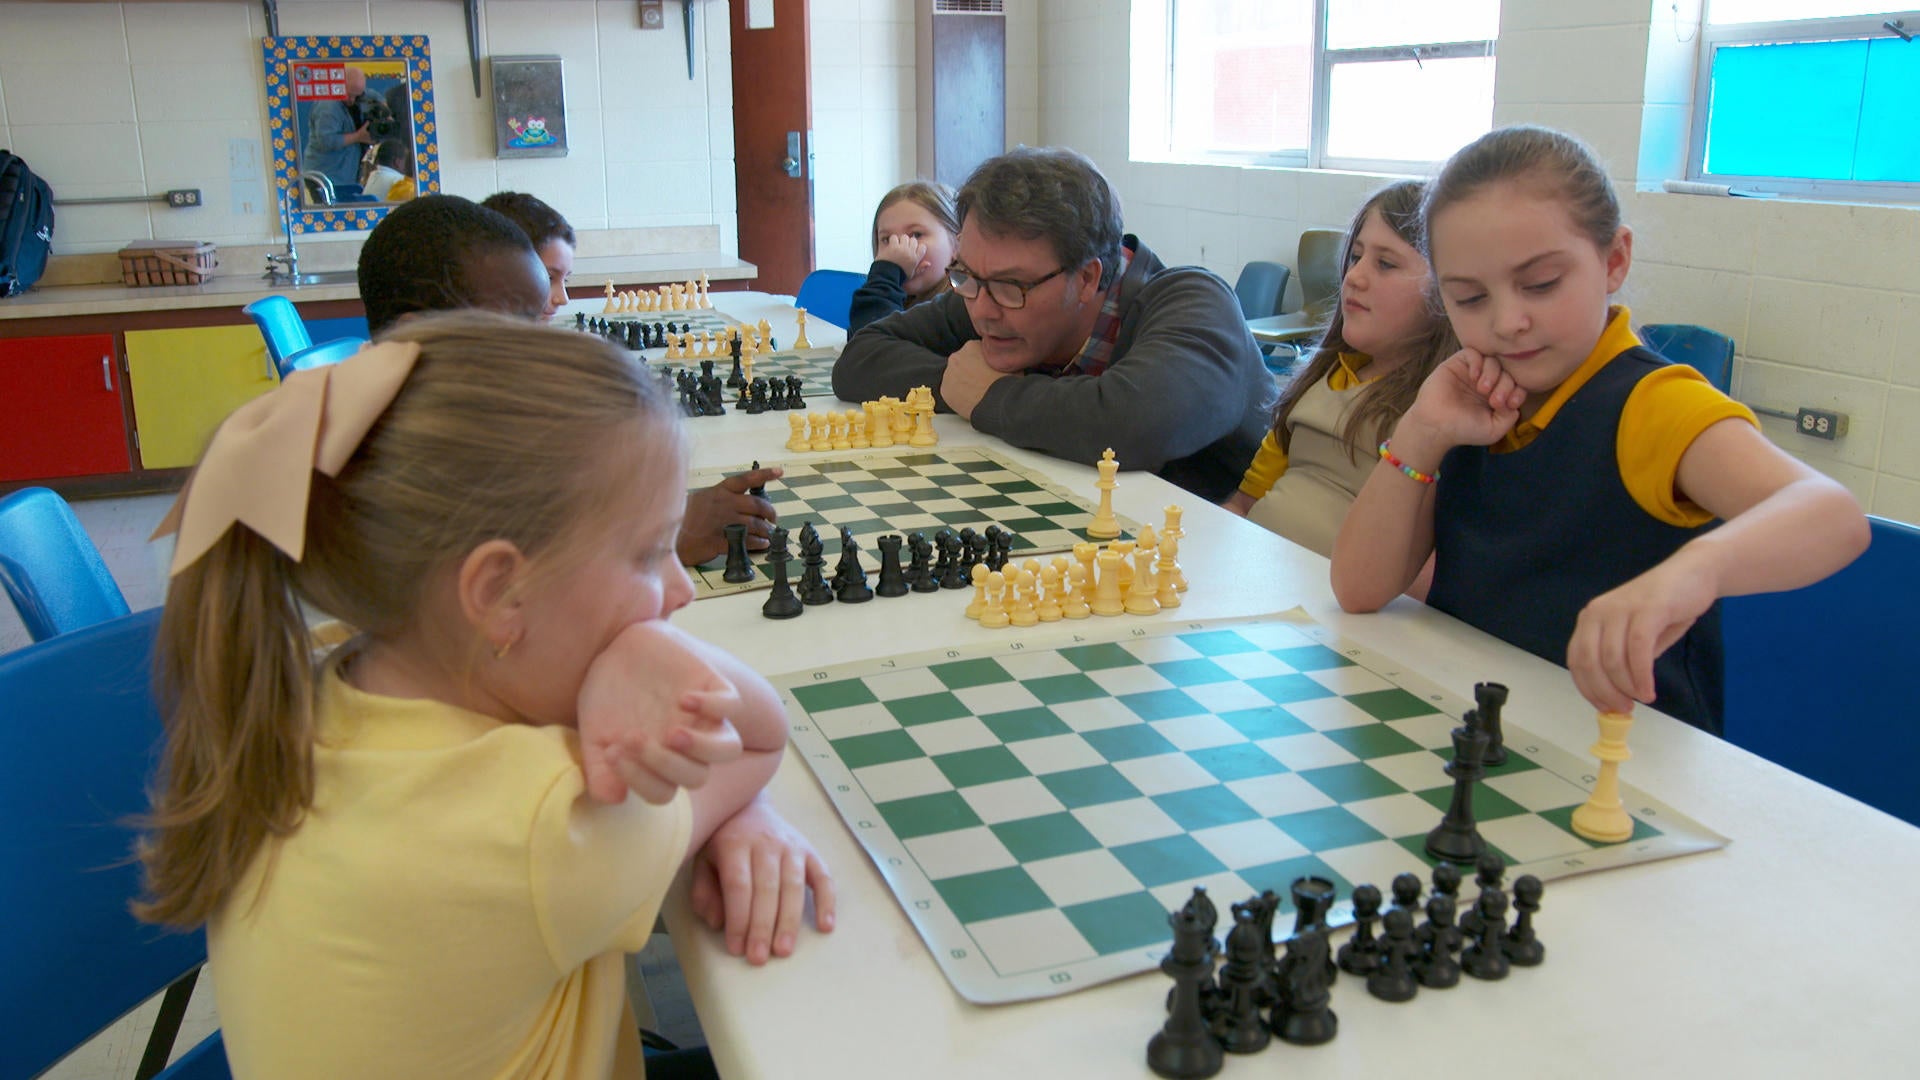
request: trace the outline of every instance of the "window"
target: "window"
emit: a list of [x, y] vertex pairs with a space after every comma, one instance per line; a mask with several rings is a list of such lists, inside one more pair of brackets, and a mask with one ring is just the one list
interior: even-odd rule
[[1866, 0], [1710, 0], [1707, 24], [1702, 31], [1689, 176], [1714, 182], [1800, 194], [1911, 199], [1920, 178], [1920, 146], [1912, 109], [1920, 88], [1920, 13]]
[[1281, 165], [1386, 170], [1439, 160], [1491, 128], [1499, 0], [1178, 0], [1136, 0], [1134, 7], [1134, 157], [1153, 160], [1230, 161]]

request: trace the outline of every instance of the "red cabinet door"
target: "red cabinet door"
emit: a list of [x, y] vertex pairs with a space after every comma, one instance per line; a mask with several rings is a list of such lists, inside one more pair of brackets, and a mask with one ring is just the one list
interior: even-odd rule
[[80, 335], [0, 340], [0, 482], [128, 472], [131, 464], [112, 335]]

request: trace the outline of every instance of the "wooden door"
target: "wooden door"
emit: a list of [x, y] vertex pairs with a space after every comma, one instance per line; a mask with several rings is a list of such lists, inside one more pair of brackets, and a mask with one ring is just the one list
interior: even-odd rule
[[125, 334], [129, 377], [142, 466], [148, 470], [193, 466], [219, 424], [237, 407], [278, 385], [278, 375], [257, 328], [247, 325], [129, 331]]
[[[774, 24], [770, 29], [746, 29], [747, 0], [730, 0], [736, 190], [740, 258], [759, 267], [755, 288], [772, 293], [795, 294], [813, 265], [812, 175], [807, 0], [773, 0]], [[789, 158], [797, 166], [798, 176], [790, 176]]]
[[0, 482], [125, 473], [131, 466], [112, 335], [103, 334], [0, 340]]

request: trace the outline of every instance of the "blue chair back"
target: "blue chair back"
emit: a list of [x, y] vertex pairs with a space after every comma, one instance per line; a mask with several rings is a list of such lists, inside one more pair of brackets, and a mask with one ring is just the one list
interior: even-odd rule
[[[140, 870], [131, 857], [135, 836], [130, 820], [147, 809], [146, 785], [154, 767], [163, 728], [152, 695], [152, 654], [161, 609], [153, 609], [88, 627], [0, 656], [0, 698], [7, 710], [0, 728], [0, 880], [6, 881], [0, 948], [0, 1010], [7, 1036], [0, 1044], [0, 1079], [34, 1077], [153, 995], [195, 973], [206, 957], [204, 934], [172, 932], [135, 921], [127, 905], [140, 891]], [[201, 1076], [225, 1076], [224, 1053], [195, 1048]]]
[[866, 280], [865, 275], [847, 271], [820, 269], [812, 272], [804, 279], [795, 302], [796, 307], [806, 309], [811, 317], [818, 318], [840, 328], [846, 328], [850, 320], [850, 307], [853, 294]]
[[367, 343], [363, 340], [354, 338], [342, 338], [309, 347], [289, 356], [281, 366], [281, 375], [283, 379], [294, 372], [336, 363], [351, 356]]
[[48, 488], [25, 488], [0, 500], [0, 581], [34, 642], [128, 614], [129, 606], [98, 550], [67, 503]]
[[269, 356], [284, 375], [286, 358], [307, 348], [313, 344], [306, 326], [294, 305], [286, 296], [274, 294], [264, 297], [245, 306], [242, 310], [256, 323], [262, 334]]
[[1916, 725], [1909, 653], [1915, 609], [1920, 609], [1920, 528], [1870, 516], [1871, 547], [1852, 564], [1822, 582], [1791, 592], [1725, 598], [1721, 603], [1725, 652], [1725, 736], [1734, 744], [1914, 824], [1920, 824], [1920, 724]]
[[1235, 292], [1245, 319], [1267, 318], [1279, 313], [1282, 300], [1291, 272], [1287, 266], [1269, 261], [1251, 261], [1244, 266], [1235, 282]]
[[1641, 327], [1639, 333], [1647, 348], [1670, 361], [1693, 366], [1703, 374], [1711, 384], [1724, 393], [1731, 393], [1731, 377], [1735, 347], [1731, 338], [1705, 327], [1686, 324], [1654, 324]]

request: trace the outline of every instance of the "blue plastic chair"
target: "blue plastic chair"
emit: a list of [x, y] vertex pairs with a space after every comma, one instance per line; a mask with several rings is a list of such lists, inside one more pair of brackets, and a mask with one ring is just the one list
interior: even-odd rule
[[1290, 269], [1285, 265], [1269, 261], [1251, 261], [1243, 267], [1233, 287], [1246, 320], [1265, 318], [1279, 313], [1283, 296], [1291, 274]]
[[280, 366], [282, 379], [294, 372], [336, 363], [353, 355], [365, 345], [366, 341], [354, 338], [342, 338], [309, 347], [289, 356]]
[[1726, 598], [1721, 604], [1725, 653], [1725, 736], [1732, 743], [1916, 825], [1920, 823], [1920, 724], [1915, 724], [1910, 646], [1915, 609], [1920, 609], [1920, 527], [1870, 516], [1871, 547], [1852, 564], [1820, 583], [1790, 592]]
[[0, 499], [0, 581], [34, 642], [129, 614], [129, 606], [99, 552], [64, 499], [48, 489], [31, 486]]
[[1736, 344], [1731, 338], [1705, 327], [1687, 324], [1652, 324], [1640, 328], [1640, 336], [1647, 348], [1673, 363], [1683, 363], [1698, 369], [1711, 384], [1724, 393], [1731, 393], [1731, 376]]
[[164, 1067], [206, 951], [203, 933], [176, 933], [135, 921], [127, 905], [140, 891], [140, 870], [130, 857], [136, 834], [128, 822], [147, 809], [146, 784], [153, 771], [163, 728], [152, 696], [152, 652], [161, 610], [153, 609], [53, 638], [0, 657], [0, 700], [6, 703], [6, 723], [0, 723], [0, 880], [6, 881], [4, 931], [0, 933], [0, 1007], [7, 1036], [0, 1043], [0, 1080], [34, 1077], [161, 990], [168, 991], [137, 1077], [206, 1080], [228, 1076], [226, 1059], [217, 1034], [202, 1042], [171, 1068]]
[[795, 302], [795, 307], [805, 309], [811, 318], [817, 318], [844, 329], [850, 321], [850, 307], [853, 294], [866, 280], [865, 275], [846, 271], [820, 269], [812, 272], [804, 279]]
[[242, 310], [256, 323], [264, 339], [269, 356], [284, 377], [286, 359], [296, 353], [308, 348], [313, 344], [306, 325], [292, 302], [284, 295], [269, 295], [246, 305]]

